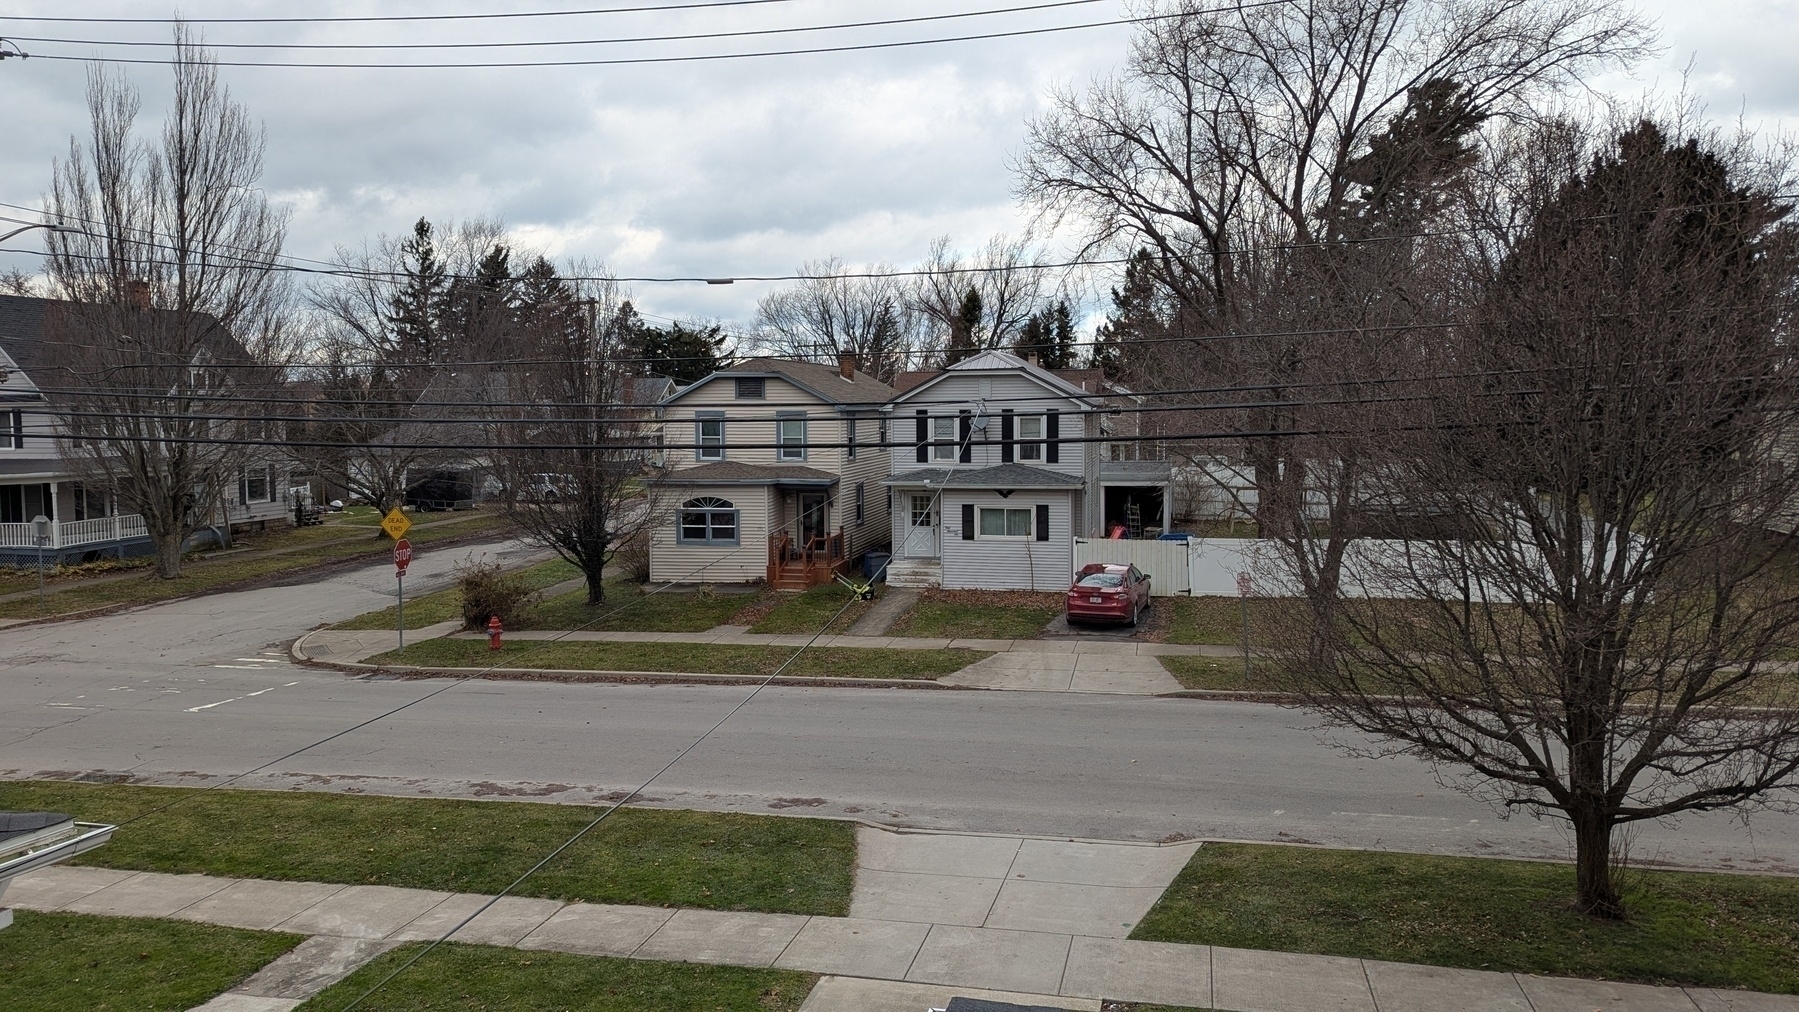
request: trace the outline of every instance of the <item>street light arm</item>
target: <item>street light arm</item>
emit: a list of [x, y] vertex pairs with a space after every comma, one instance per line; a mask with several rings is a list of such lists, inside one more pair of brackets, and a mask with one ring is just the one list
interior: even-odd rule
[[[72, 232], [77, 230], [64, 225], [47, 223], [37, 223], [21, 227], [0, 236], [0, 243], [26, 232], [36, 229], [43, 229], [55, 232]], [[8, 55], [1, 52], [0, 55]]]

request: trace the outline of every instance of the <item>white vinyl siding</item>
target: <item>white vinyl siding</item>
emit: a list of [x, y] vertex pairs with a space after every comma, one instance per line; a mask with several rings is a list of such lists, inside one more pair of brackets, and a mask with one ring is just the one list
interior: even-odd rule
[[[653, 582], [732, 583], [761, 579], [766, 575], [769, 498], [768, 487], [719, 485], [666, 489], [662, 507], [669, 521], [657, 525], [651, 536], [651, 578]], [[685, 543], [677, 537], [678, 513], [682, 503], [707, 498], [729, 501], [737, 514], [737, 545]]]
[[[920, 389], [916, 407], [904, 397], [892, 401], [893, 446], [890, 453], [893, 472], [948, 466], [975, 468], [996, 466], [1002, 463], [1002, 410], [1010, 409], [1015, 415], [1014, 460], [1032, 466], [1086, 478], [1088, 456], [1098, 465], [1098, 451], [1088, 452], [1089, 444], [1080, 442], [1091, 419], [1085, 415], [1087, 403], [1051, 390], [1022, 374], [958, 375], [953, 373]], [[1038, 458], [1019, 457], [1022, 437], [1015, 425], [1028, 418], [1043, 426], [1038, 440], [1048, 440], [1047, 412], [1052, 409], [1059, 412], [1057, 462], [1049, 463], [1047, 451]], [[958, 449], [960, 438], [958, 411], [975, 410], [983, 379], [991, 386], [991, 399], [986, 401], [987, 429], [973, 431], [968, 464], [961, 464]], [[916, 410], [929, 410], [927, 462], [920, 462], [916, 453]], [[1047, 442], [1039, 442], [1037, 447], [1047, 450]]]
[[[1029, 590], [1052, 592], [1067, 590], [1072, 576], [1072, 535], [1070, 527], [1072, 492], [1064, 490], [1018, 490], [1008, 497], [1001, 497], [994, 491], [949, 489], [943, 493], [940, 512], [941, 534], [942, 586], [948, 589]], [[984, 510], [1035, 509], [1038, 504], [1048, 505], [1049, 521], [1047, 541], [1035, 540], [1034, 516], [1031, 538], [986, 537], [964, 540], [961, 535], [962, 506], [967, 502], [975, 505], [977, 521]]]

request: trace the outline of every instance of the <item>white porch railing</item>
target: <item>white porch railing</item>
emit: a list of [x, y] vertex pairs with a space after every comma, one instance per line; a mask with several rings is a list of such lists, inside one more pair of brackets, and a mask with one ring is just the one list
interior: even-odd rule
[[[43, 547], [53, 549], [114, 542], [147, 536], [147, 528], [141, 516], [134, 514], [53, 524], [51, 542]], [[0, 548], [36, 548], [33, 525], [29, 523], [0, 523]]]

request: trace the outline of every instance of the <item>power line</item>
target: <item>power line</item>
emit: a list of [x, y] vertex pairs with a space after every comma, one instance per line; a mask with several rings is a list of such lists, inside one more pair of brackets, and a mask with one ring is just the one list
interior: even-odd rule
[[113, 24], [291, 24], [462, 21], [583, 16], [755, 6], [791, 2], [795, 0], [702, 0], [694, 3], [587, 9], [464, 14], [204, 18], [175, 17], [169, 18], [78, 17], [60, 16], [0, 15], [0, 21]]
[[[348, 50], [448, 50], [582, 46], [721, 39], [894, 26], [1048, 10], [1099, 3], [1105, 0], [1053, 0], [1049, 2], [1010, 7], [880, 20], [720, 32], [585, 39], [438, 43], [415, 42], [399, 43], [237, 43], [208, 41], [199, 45], [206, 49]], [[180, 44], [174, 41], [76, 39], [15, 35], [7, 35], [12, 42], [37, 42], [74, 45], [174, 48]]]
[[[131, 65], [201, 65], [225, 67], [316, 69], [500, 69], [542, 67], [572, 67], [671, 64], [724, 61], [771, 57], [859, 52], [1034, 36], [1142, 23], [1187, 15], [1176, 13], [1076, 24], [923, 39], [740, 53], [714, 53], [693, 55], [570, 60], [406, 63], [343, 62], [319, 63], [235, 60], [188, 61], [34, 53], [31, 58], [74, 62]], [[1290, 0], [1270, 0], [1271, 3], [1286, 3]], [[1265, 6], [1269, 3], [1242, 6]]]

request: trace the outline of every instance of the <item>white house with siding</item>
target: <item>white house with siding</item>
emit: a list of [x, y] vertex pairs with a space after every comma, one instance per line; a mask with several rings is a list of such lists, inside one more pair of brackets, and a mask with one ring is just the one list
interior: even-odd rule
[[1106, 397], [1008, 353], [988, 350], [959, 362], [897, 395], [887, 406], [893, 440], [890, 478], [893, 553], [887, 580], [894, 585], [962, 589], [1065, 591], [1071, 578], [1073, 538], [1099, 536], [1106, 520]]
[[887, 545], [887, 513], [882, 482], [889, 472], [882, 404], [894, 393], [891, 387], [860, 371], [853, 355], [831, 365], [766, 358], [747, 359], [675, 391], [660, 404], [667, 471], [655, 481], [653, 493], [658, 524], [650, 537], [652, 581], [727, 583], [764, 580], [780, 589], [802, 590], [847, 571], [866, 550]]

